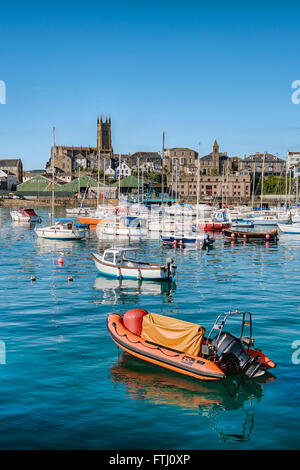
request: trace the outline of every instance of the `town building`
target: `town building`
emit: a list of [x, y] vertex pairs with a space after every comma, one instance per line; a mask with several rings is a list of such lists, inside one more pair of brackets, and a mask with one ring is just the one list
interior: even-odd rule
[[17, 183], [21, 183], [23, 180], [23, 166], [22, 161], [19, 157], [14, 159], [0, 159], [0, 170], [2, 170], [7, 173], [7, 172], [15, 175]]
[[289, 170], [292, 168], [299, 167], [300, 165], [300, 152], [294, 152], [288, 151], [287, 154], [287, 161], [286, 159], [287, 170]]
[[165, 148], [164, 151], [164, 169], [169, 173], [192, 174], [194, 173], [197, 164], [198, 154], [197, 152], [189, 148]]
[[265, 176], [272, 174], [278, 176], [283, 175], [286, 170], [286, 161], [282, 159], [267, 152], [263, 153], [257, 152], [255, 154], [244, 157], [244, 160], [241, 160], [239, 167], [239, 171], [249, 172], [251, 174], [255, 173], [256, 175], [264, 173]]
[[136, 171], [140, 169], [144, 168], [144, 171], [153, 172], [161, 172], [162, 168], [162, 160], [160, 152], [150, 152], [140, 151], [133, 154], [129, 154], [127, 158], [127, 162], [126, 162], [131, 169], [132, 170]]
[[221, 175], [224, 173], [229, 173], [233, 171], [237, 171], [236, 163], [239, 157], [229, 157], [227, 152], [220, 152], [219, 145], [216, 139], [213, 145], [212, 152], [200, 158], [200, 170], [202, 175]]
[[[230, 174], [225, 176], [215, 175], [202, 175], [199, 179], [199, 197], [209, 199], [242, 198], [249, 198], [251, 195], [251, 176], [247, 173], [237, 173], [235, 174]], [[186, 199], [192, 199], [197, 198], [197, 173], [193, 177], [189, 176], [181, 176], [175, 180], [168, 176], [168, 182], [169, 192], [177, 193], [178, 196]]]
[[[72, 173], [78, 169], [79, 167], [86, 170], [97, 168], [98, 156], [100, 157], [100, 160], [112, 158], [113, 154], [111, 131], [111, 120], [110, 116], [104, 120], [103, 118], [98, 116], [97, 119], [97, 146], [80, 147], [59, 145], [55, 146], [54, 165], [57, 168], [67, 173]], [[48, 167], [53, 166], [52, 161], [52, 156], [53, 150], [51, 147], [51, 156], [46, 166]]]
[[0, 189], [3, 190], [15, 190], [16, 188], [16, 175], [12, 173], [8, 172], [4, 172], [4, 171], [0, 169]]
[[118, 164], [115, 169], [115, 178], [119, 178], [119, 172], [121, 178], [126, 177], [131, 175], [131, 168], [123, 161], [121, 161], [119, 166], [119, 164]]

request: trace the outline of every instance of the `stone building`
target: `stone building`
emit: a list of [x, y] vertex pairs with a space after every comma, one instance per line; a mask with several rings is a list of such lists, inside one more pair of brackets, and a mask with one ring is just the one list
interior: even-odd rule
[[257, 152], [255, 154], [243, 157], [245, 159], [241, 161], [239, 169], [241, 171], [248, 172], [251, 174], [255, 173], [256, 175], [264, 173], [265, 177], [271, 174], [278, 176], [285, 174], [286, 168], [286, 162], [282, 159], [267, 152], [263, 153]]
[[[251, 194], [251, 176], [247, 173], [237, 173], [235, 174], [230, 174], [226, 176], [212, 175], [201, 175], [199, 186], [199, 194], [200, 198], [218, 199], [229, 197], [230, 198], [250, 198]], [[177, 179], [177, 185], [174, 178], [168, 177], [168, 183], [169, 191], [173, 191], [176, 192], [176, 185], [178, 196], [188, 199], [197, 198], [197, 173], [193, 176], [182, 176]]]
[[22, 161], [19, 157], [14, 159], [0, 159], [0, 170], [1, 170], [7, 173], [7, 172], [15, 175], [17, 183], [21, 183], [23, 180], [23, 166]]
[[140, 151], [133, 154], [129, 154], [127, 158], [127, 163], [131, 170], [137, 171], [139, 165], [140, 171], [144, 168], [144, 171], [153, 172], [160, 172], [162, 168], [162, 161], [160, 152], [150, 152]]
[[[90, 146], [86, 147], [67, 146], [59, 145], [55, 147], [55, 155], [54, 162], [55, 168], [59, 169], [67, 173], [74, 172], [79, 167], [86, 169], [97, 169], [98, 156], [99, 154], [101, 160], [112, 158], [113, 154], [111, 131], [111, 120], [110, 116], [104, 120], [103, 118], [98, 116], [97, 119], [97, 147]], [[52, 154], [53, 150], [51, 147], [51, 154], [50, 159], [47, 164], [48, 167], [52, 165]]]
[[190, 174], [194, 173], [197, 163], [198, 153], [190, 148], [168, 148], [164, 150], [164, 169], [169, 173]]
[[227, 152], [220, 152], [219, 145], [215, 139], [212, 152], [200, 158], [200, 170], [202, 175], [220, 175], [234, 171], [238, 171], [237, 164], [239, 157], [229, 157]]

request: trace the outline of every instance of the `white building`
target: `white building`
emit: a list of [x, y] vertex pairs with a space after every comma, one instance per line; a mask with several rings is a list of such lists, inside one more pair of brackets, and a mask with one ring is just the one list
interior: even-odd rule
[[[120, 163], [120, 176], [121, 178], [126, 177], [131, 175], [131, 169], [124, 161]], [[118, 165], [115, 170], [115, 177], [118, 178], [119, 176], [119, 165]]]
[[288, 151], [287, 154], [287, 170], [288, 170], [294, 167], [298, 167], [300, 164], [300, 152], [292, 152]]

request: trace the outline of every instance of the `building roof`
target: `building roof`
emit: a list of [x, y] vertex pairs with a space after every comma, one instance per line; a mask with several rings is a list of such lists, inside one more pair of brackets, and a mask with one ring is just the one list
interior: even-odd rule
[[[81, 178], [77, 178], [68, 183], [63, 186], [63, 191], [67, 191], [74, 192], [78, 191], [79, 185], [80, 183], [80, 187], [85, 187], [90, 186], [88, 187], [94, 186], [98, 186], [98, 182], [93, 178], [88, 176], [89, 175], [83, 175], [79, 177]], [[101, 182], [99, 184], [103, 186]]]
[[[18, 185], [17, 189], [22, 191], [51, 191], [52, 187], [52, 180], [42, 175], [38, 175], [34, 176], [28, 180]], [[54, 183], [54, 189], [56, 190], [60, 190], [61, 186], [56, 183]]]
[[13, 167], [17, 166], [18, 163], [22, 161], [21, 160], [20, 158], [16, 158], [14, 159], [0, 159], [0, 167]]
[[182, 150], [191, 151], [197, 153], [195, 150], [189, 148], [181, 147], [176, 147], [172, 148], [166, 148], [163, 150], [168, 151]]
[[[121, 179], [120, 182], [120, 187], [137, 188], [138, 186], [138, 180], [135, 176], [131, 175]], [[113, 186], [117, 186], [119, 185], [119, 181], [116, 181], [116, 182], [111, 185]]]

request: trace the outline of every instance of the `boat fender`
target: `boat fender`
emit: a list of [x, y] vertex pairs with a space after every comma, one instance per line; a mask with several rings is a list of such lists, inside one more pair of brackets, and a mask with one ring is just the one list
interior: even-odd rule
[[144, 309], [135, 308], [128, 311], [124, 314], [123, 319], [124, 325], [126, 329], [130, 331], [130, 332], [139, 336], [140, 336], [142, 331], [143, 317], [149, 313]]

